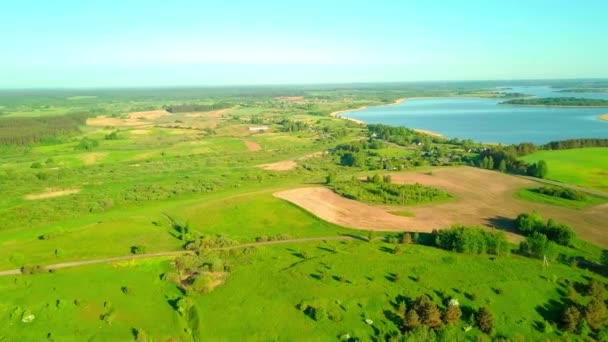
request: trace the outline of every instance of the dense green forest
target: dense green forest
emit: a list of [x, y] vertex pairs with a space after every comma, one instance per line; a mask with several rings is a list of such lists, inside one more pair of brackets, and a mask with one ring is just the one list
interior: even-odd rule
[[549, 98], [522, 98], [514, 99], [502, 102], [499, 104], [514, 105], [527, 105], [550, 106], [578, 106], [601, 107], [608, 107], [608, 100], [596, 99], [585, 98], [565, 97], [551, 97]]
[[72, 114], [57, 116], [33, 117], [10, 117], [0, 118], [0, 145], [23, 145], [40, 142], [48, 138], [74, 133], [80, 131], [80, 126], [84, 125], [89, 114], [87, 113]]

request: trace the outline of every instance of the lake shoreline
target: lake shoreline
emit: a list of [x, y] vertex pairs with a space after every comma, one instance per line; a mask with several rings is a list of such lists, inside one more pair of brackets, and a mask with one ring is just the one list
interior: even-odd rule
[[[352, 112], [361, 111], [369, 108], [369, 106], [363, 106], [358, 108], [352, 109], [335, 111], [329, 114], [330, 116], [354, 122], [359, 125], [367, 125], [364, 121], [357, 119], [352, 118], [339, 115], [348, 112]], [[438, 138], [446, 138], [443, 134], [432, 131], [431, 130], [415, 128], [410, 128], [415, 132]], [[393, 103], [384, 105], [379, 105], [379, 107], [386, 106], [392, 106], [399, 105], [403, 103], [407, 100], [417, 99], [434, 98], [432, 97], [413, 97], [411, 98], [401, 98], [394, 101]]]
[[[356, 119], [343, 116], [340, 115], [344, 113], [360, 111], [370, 108], [369, 107], [368, 105], [353, 109], [348, 109], [335, 111], [331, 113], [330, 114], [331, 117], [334, 117], [346, 120], [357, 123], [359, 125], [363, 125], [367, 124], [364, 121]], [[381, 106], [389, 106], [398, 105], [404, 102], [405, 102], [406, 98], [401, 98], [396, 100], [392, 103], [383, 105], [378, 105]]]

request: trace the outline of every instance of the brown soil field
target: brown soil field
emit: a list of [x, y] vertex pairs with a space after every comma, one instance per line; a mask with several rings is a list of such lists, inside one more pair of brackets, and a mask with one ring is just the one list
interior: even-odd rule
[[[513, 219], [520, 213], [536, 210], [546, 219], [551, 218], [571, 226], [581, 238], [608, 247], [608, 234], [604, 231], [608, 226], [608, 204], [585, 209], [573, 209], [519, 200], [515, 198], [515, 194], [520, 188], [535, 187], [540, 185], [533, 181], [496, 172], [469, 167], [434, 169], [432, 174], [416, 172], [390, 174], [394, 183], [418, 183], [445, 189], [456, 198], [452, 202], [405, 207], [385, 206], [374, 206], [344, 198], [323, 187], [304, 188], [282, 191], [274, 195], [294, 203], [327, 221], [356, 229], [395, 230], [429, 232], [435, 229], [447, 228], [454, 224], [479, 225], [498, 228], [507, 231], [513, 231]], [[406, 208], [416, 216], [404, 217], [389, 214], [399, 208]]]
[[252, 141], [246, 140], [244, 142], [248, 150], [253, 152], [262, 150], [261, 146], [257, 143]]
[[36, 200], [45, 199], [64, 196], [79, 193], [81, 189], [66, 189], [62, 190], [52, 189], [47, 189], [47, 191], [41, 193], [26, 195], [24, 198], [27, 200]]

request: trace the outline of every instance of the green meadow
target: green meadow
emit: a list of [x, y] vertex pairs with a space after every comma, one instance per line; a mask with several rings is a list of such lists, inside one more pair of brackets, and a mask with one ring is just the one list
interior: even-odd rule
[[[548, 265], [518, 245], [525, 238], [512, 229], [515, 217], [496, 216], [484, 226], [508, 230], [510, 244], [506, 255], [460, 253], [437, 248], [435, 229], [449, 228], [450, 222], [416, 234], [392, 227], [390, 232], [370, 226], [355, 230], [339, 219], [320, 219], [313, 210], [273, 196], [277, 191], [324, 186], [373, 210], [384, 210], [389, 218], [425, 220], [424, 209], [437, 216], [460, 209], [462, 198], [451, 194], [440, 185], [394, 184], [388, 175], [410, 172], [432, 178], [435, 168], [478, 164], [480, 144], [433, 137], [407, 129], [374, 128], [388, 134], [381, 139], [368, 127], [328, 115], [334, 111], [391, 103], [400, 98], [420, 96], [495, 96], [494, 89], [473, 84], [447, 87], [366, 86], [358, 90], [329, 87], [231, 89], [179, 89], [56, 91], [46, 94], [11, 96], [0, 93], [0, 270], [0, 341], [365, 341], [574, 340], [583, 335], [601, 340], [608, 330], [604, 325], [579, 334], [564, 330], [561, 316], [567, 304], [585, 310], [591, 299], [587, 289], [590, 278], [606, 283], [601, 246], [574, 237], [568, 247], [546, 242]], [[541, 151], [522, 158], [529, 162], [546, 160], [549, 170], [546, 178], [605, 191], [606, 147], [574, 150]], [[578, 209], [582, 217], [607, 201], [591, 196], [576, 202], [517, 188], [512, 199]], [[417, 297], [428, 295], [443, 323], [432, 327], [425, 320], [418, 328], [405, 324], [405, 310], [414, 310]], [[477, 318], [482, 307], [493, 314], [493, 329], [483, 332]], [[449, 324], [445, 317], [451, 299], [458, 301], [462, 315]], [[338, 201], [326, 205], [334, 212], [349, 211]], [[571, 227], [574, 233], [598, 228], [593, 221], [588, 227]], [[76, 266], [56, 269], [48, 266], [76, 261]], [[162, 252], [181, 252], [179, 257], [153, 256]], [[250, 131], [251, 126], [266, 126], [263, 132]], [[102, 260], [121, 256], [122, 262]]]
[[545, 160], [550, 168], [546, 178], [569, 184], [579, 185], [585, 187], [604, 191], [608, 190], [608, 175], [607, 171], [608, 159], [608, 148], [583, 148], [579, 149], [539, 151], [521, 158], [529, 163], [540, 160]]

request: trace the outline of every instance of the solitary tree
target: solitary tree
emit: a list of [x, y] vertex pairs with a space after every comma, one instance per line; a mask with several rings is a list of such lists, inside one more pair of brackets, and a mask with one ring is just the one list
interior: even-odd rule
[[502, 159], [499, 164], [499, 167], [498, 168], [500, 172], [506, 172], [507, 168], [506, 160], [504, 159]]
[[604, 249], [601, 254], [601, 263], [605, 270], [608, 269], [608, 249]]
[[404, 330], [413, 330], [417, 328], [421, 325], [420, 318], [416, 311], [417, 310], [411, 309], [406, 313], [403, 325]]
[[581, 314], [579, 310], [574, 306], [568, 306], [562, 314], [563, 329], [568, 332], [575, 333], [581, 321]]
[[589, 304], [585, 307], [584, 314], [585, 319], [590, 327], [595, 330], [601, 328], [605, 321], [606, 317], [606, 307], [603, 301], [596, 298], [593, 298]]
[[483, 307], [481, 308], [480, 308], [476, 318], [477, 318], [477, 323], [481, 331], [488, 334], [492, 332], [493, 326], [493, 317], [490, 311]]
[[462, 314], [460, 307], [457, 301], [453, 300], [451, 300], [444, 314], [444, 320], [446, 324], [455, 324], [460, 318]]
[[605, 296], [605, 289], [604, 284], [596, 279], [591, 279], [588, 285], [587, 290], [587, 294], [593, 298], [599, 300], [599, 301], [603, 301]]
[[540, 160], [537, 164], [537, 174], [536, 176], [540, 178], [545, 178], [548, 172], [548, 168], [547, 164], [544, 160]]
[[440, 313], [436, 305], [432, 302], [428, 296], [424, 295], [418, 298], [414, 304], [414, 308], [417, 312], [423, 324], [424, 324], [430, 328], [436, 329], [440, 327], [442, 323]]

